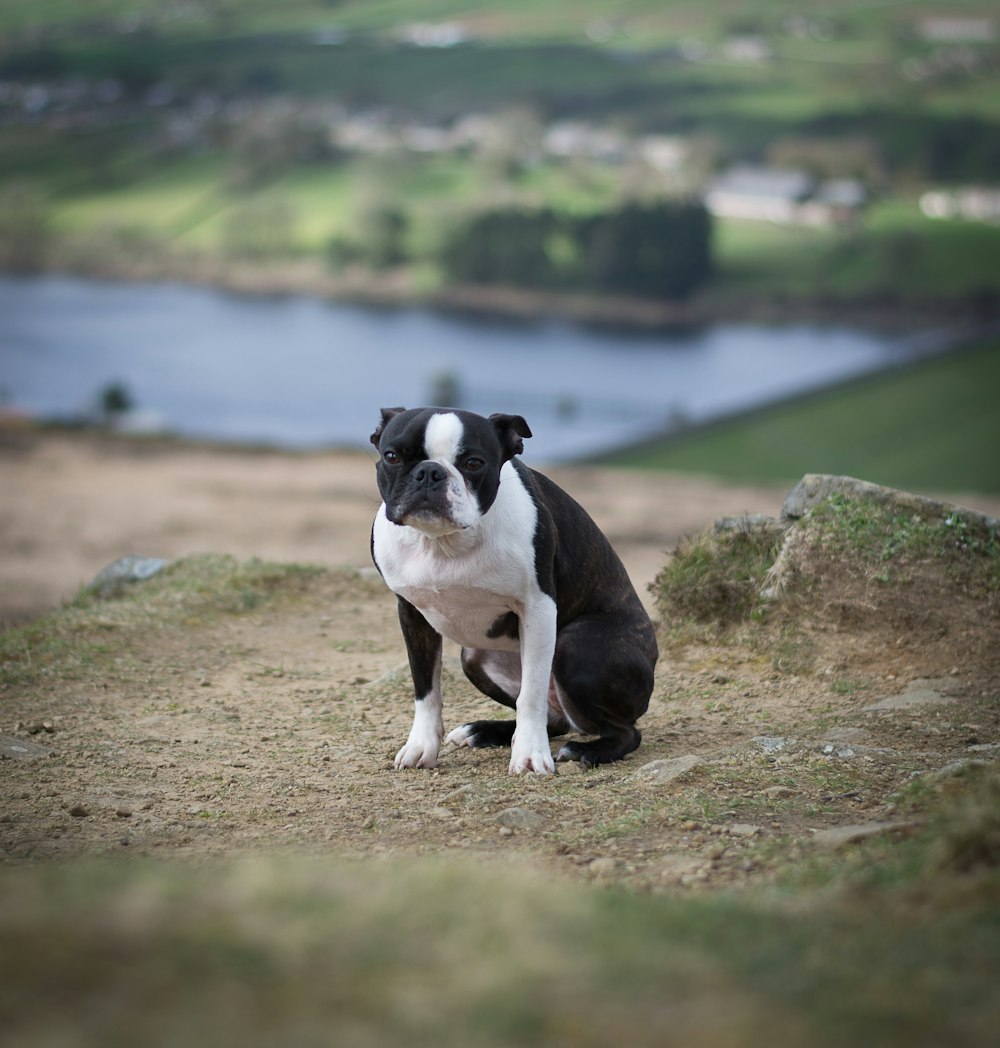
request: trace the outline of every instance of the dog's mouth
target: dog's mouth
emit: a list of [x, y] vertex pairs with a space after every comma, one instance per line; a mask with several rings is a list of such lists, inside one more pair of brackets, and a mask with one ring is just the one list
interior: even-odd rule
[[400, 522], [405, 525], [416, 529], [430, 536], [438, 537], [466, 530], [470, 525], [454, 521], [451, 517], [432, 512], [428, 510], [420, 510], [406, 514]]
[[427, 499], [420, 499], [414, 502], [403, 502], [387, 508], [387, 517], [393, 523], [414, 528], [428, 534], [437, 536], [451, 533], [469, 528], [469, 524], [455, 519], [448, 508]]

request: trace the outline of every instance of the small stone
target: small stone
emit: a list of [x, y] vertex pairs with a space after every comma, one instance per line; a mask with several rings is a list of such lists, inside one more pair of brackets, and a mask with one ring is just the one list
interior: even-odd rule
[[752, 739], [752, 741], [764, 754], [775, 754], [785, 751], [789, 744], [789, 740], [782, 737], [770, 736], [760, 736]]
[[49, 755], [50, 749], [37, 743], [25, 740], [12, 736], [0, 736], [0, 760], [9, 759], [29, 759]]
[[672, 782], [696, 768], [702, 764], [702, 758], [691, 754], [674, 758], [654, 760], [642, 766], [630, 777], [634, 780], [639, 780], [657, 784], [664, 784]]
[[428, 815], [433, 818], [441, 820], [446, 820], [454, 818], [454, 812], [447, 808], [443, 807], [434, 807], [428, 810]]
[[499, 831], [501, 837], [509, 837], [513, 836], [514, 832], [510, 827], [506, 826], [502, 826]]
[[133, 810], [127, 806], [121, 806], [116, 809], [116, 816], [120, 818], [130, 818], [133, 814]]
[[502, 827], [512, 830], [516, 829], [528, 832], [537, 832], [547, 828], [548, 820], [543, 816], [526, 808], [518, 807], [513, 807], [504, 810], [497, 815], [496, 820]]
[[887, 697], [871, 705], [864, 707], [864, 712], [878, 712], [909, 709], [927, 706], [950, 704], [956, 702], [956, 697], [953, 693], [955, 688], [955, 682], [949, 678], [929, 679], [920, 678], [912, 681], [903, 693]]
[[818, 831], [814, 835], [813, 840], [818, 846], [834, 850], [877, 836], [910, 829], [915, 824], [907, 821], [897, 821], [893, 822], [880, 822], [834, 827]]
[[751, 824], [735, 823], [728, 826], [728, 832], [730, 836], [746, 838], [754, 837], [761, 833], [761, 827]]
[[770, 799], [779, 799], [791, 797], [796, 795], [798, 791], [787, 786], [781, 785], [776, 785], [767, 788], [762, 791], [763, 795]]
[[622, 869], [624, 864], [621, 859], [609, 856], [594, 858], [588, 865], [588, 874], [595, 879], [601, 880], [611, 878]]
[[168, 560], [139, 556], [125, 556], [106, 566], [98, 574], [86, 588], [88, 592], [92, 592], [105, 599], [119, 596], [129, 584], [144, 581], [161, 571], [168, 565]]
[[84, 818], [89, 816], [90, 813], [83, 803], [78, 802], [68, 809], [68, 813], [75, 818]]

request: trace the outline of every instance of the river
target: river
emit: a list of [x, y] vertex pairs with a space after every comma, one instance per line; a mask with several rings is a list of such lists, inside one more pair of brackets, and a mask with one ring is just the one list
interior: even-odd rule
[[443, 377], [460, 406], [482, 412], [523, 413], [535, 434], [528, 447], [533, 460], [568, 460], [614, 448], [684, 422], [705, 421], [894, 364], [917, 352], [904, 341], [848, 327], [720, 323], [682, 334], [591, 328], [560, 320], [506, 321], [413, 308], [375, 309], [300, 297], [251, 297], [177, 284], [123, 284], [55, 276], [34, 278], [0, 277], [0, 394], [8, 404], [39, 418], [67, 419], [92, 413], [102, 389], [115, 382], [126, 386], [136, 407], [132, 423], [197, 438], [304, 448], [366, 445], [381, 406], [440, 403]]

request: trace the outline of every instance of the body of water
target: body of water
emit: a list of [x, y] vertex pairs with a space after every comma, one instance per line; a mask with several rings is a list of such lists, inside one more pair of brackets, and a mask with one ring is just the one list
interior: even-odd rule
[[125, 385], [144, 420], [184, 436], [239, 442], [266, 442], [288, 447], [365, 446], [382, 406], [440, 403], [442, 377], [457, 391], [457, 405], [488, 414], [494, 411], [524, 414], [535, 435], [525, 448], [528, 461], [571, 459], [641, 439], [683, 421], [702, 421], [885, 367], [917, 351], [887, 337], [848, 328], [719, 324], [689, 333], [671, 334], [588, 328], [563, 321], [496, 321], [414, 308], [376, 310], [300, 297], [247, 297], [176, 284], [136, 285], [47, 276], [38, 278], [0, 278], [0, 392], [8, 403], [43, 418], [67, 418], [93, 411], [102, 389], [115, 382]]

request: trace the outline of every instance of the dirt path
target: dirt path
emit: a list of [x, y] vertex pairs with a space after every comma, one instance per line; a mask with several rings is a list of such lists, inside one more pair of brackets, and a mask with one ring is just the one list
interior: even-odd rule
[[[889, 670], [852, 664], [850, 638], [826, 632], [823, 664], [800, 674], [785, 671], [759, 651], [738, 645], [698, 644], [664, 650], [640, 749], [624, 762], [585, 774], [567, 764], [556, 778], [508, 777], [502, 751], [447, 750], [434, 771], [395, 773], [391, 759], [407, 734], [412, 705], [393, 599], [367, 566], [367, 530], [375, 499], [370, 462], [362, 455], [282, 456], [74, 437], [25, 435], [4, 445], [0, 469], [5, 498], [1, 534], [4, 614], [22, 617], [66, 597], [107, 562], [128, 551], [173, 557], [201, 550], [336, 566], [318, 573], [238, 568], [233, 561], [207, 558], [120, 600], [65, 612], [38, 648], [15, 651], [0, 687], [0, 734], [27, 753], [0, 763], [5, 806], [0, 818], [0, 858], [15, 862], [104, 853], [203, 856], [290, 849], [373, 857], [457, 850], [477, 856], [518, 858], [569, 876], [621, 880], [645, 888], [731, 884], [769, 876], [827, 828], [898, 821], [895, 797], [919, 776], [980, 753], [992, 757], [1000, 740], [999, 681], [979, 664], [951, 665], [947, 644], [930, 660], [915, 635]], [[609, 531], [643, 590], [675, 537], [726, 512], [777, 512], [782, 493], [687, 479], [568, 469], [555, 472]], [[445, 676], [447, 727], [497, 711], [460, 677], [450, 650]], [[920, 676], [935, 678], [930, 703], [871, 712], [868, 707], [904, 691]]]

